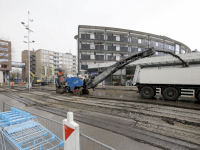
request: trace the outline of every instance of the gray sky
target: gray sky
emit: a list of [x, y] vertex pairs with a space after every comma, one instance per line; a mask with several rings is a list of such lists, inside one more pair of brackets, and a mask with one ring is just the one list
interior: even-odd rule
[[35, 32], [30, 34], [30, 39], [35, 41], [35, 43], [30, 45], [30, 49], [44, 49], [61, 52], [69, 52], [70, 48], [73, 54], [77, 55], [77, 43], [74, 37], [78, 31], [78, 25], [89, 25], [113, 27], [141, 31], [160, 35], [164, 35], [188, 45], [192, 50], [197, 49], [200, 51], [200, 40], [199, 36], [200, 32], [200, 0], [70, 0], [72, 1], [66, 0], [0, 0], [0, 38], [8, 38], [12, 43], [12, 48], [14, 49], [15, 53], [13, 60], [16, 61], [21, 61], [21, 51], [27, 48], [27, 44], [23, 43], [25, 34], [27, 36], [27, 30], [22, 26], [21, 22], [25, 22], [27, 24], [28, 11], [30, 11], [30, 17], [34, 21], [30, 24], [30, 28]]

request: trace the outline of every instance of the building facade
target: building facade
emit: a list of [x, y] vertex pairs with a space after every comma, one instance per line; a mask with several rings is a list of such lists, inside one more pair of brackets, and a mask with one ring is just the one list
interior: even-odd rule
[[[78, 34], [74, 37], [77, 41], [78, 52], [77, 57], [78, 55], [78, 71], [82, 69], [87, 71], [89, 65], [101, 63], [117, 61], [127, 56], [131, 53], [137, 52], [142, 50], [143, 48], [154, 47], [161, 50], [169, 50], [176, 54], [191, 52], [190, 48], [184, 44], [178, 41], [172, 39], [168, 37], [138, 31], [107, 27], [94, 26], [78, 25]], [[167, 55], [158, 52], [154, 55]]]
[[[24, 50], [23, 52], [22, 50], [22, 56], [21, 54], [22, 58], [22, 63], [25, 63], [25, 68], [22, 68], [22, 80], [26, 81], [27, 83], [28, 81], [28, 79], [29, 75], [28, 77], [29, 69], [29, 60], [28, 55], [29, 57], [28, 50]], [[30, 71], [32, 72], [36, 67], [37, 66], [33, 65], [32, 60], [32, 56], [35, 56], [35, 52], [34, 51], [30, 51]]]
[[5, 82], [9, 81], [10, 77], [10, 72], [12, 69], [12, 57], [11, 53], [12, 55], [11, 43], [10, 41], [0, 40], [0, 71], [4, 72], [3, 73], [3, 82]]
[[[40, 49], [36, 51], [31, 51], [30, 56], [30, 71], [41, 80], [46, 81], [46, 80], [51, 81], [53, 81], [55, 76], [56, 78], [57, 76], [57, 72], [54, 72], [54, 69], [57, 68], [61, 68], [63, 69], [65, 74], [76, 74], [77, 70], [76, 66], [77, 64], [77, 60], [76, 56], [71, 54], [72, 53], [61, 53], [48, 50]], [[22, 54], [22, 62], [28, 58], [28, 53], [25, 51], [23, 51]], [[22, 70], [22, 74], [24, 74], [26, 72], [28, 72], [28, 65], [29, 63], [27, 61], [26, 69]], [[28, 73], [22, 78], [24, 79], [28, 78]]]

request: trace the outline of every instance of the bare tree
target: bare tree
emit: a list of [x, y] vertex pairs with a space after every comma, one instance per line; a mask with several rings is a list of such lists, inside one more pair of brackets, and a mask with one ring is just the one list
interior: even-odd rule
[[[44, 77], [45, 75], [46, 82], [50, 76], [51, 78], [52, 76], [52, 67], [48, 66], [41, 66], [41, 67], [38, 73], [43, 75]], [[45, 72], [46, 69], [46, 74]]]
[[16, 73], [15, 72], [11, 72], [10, 75], [12, 79], [13, 82], [16, 76]]
[[21, 73], [19, 68], [16, 68], [12, 70], [10, 74], [10, 77], [14, 80], [15, 79], [19, 79], [19, 78], [21, 74]]

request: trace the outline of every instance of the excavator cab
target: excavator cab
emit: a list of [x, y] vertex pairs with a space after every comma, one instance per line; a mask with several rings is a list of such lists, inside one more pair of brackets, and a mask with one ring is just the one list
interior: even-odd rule
[[55, 71], [58, 71], [57, 77], [58, 76], [56, 83], [56, 92], [59, 93], [64, 93], [65, 92], [65, 88], [66, 78], [64, 76], [63, 70], [60, 68], [56, 68]]

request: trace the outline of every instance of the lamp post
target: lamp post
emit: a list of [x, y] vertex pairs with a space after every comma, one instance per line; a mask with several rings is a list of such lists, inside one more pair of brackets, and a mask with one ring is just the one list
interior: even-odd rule
[[36, 41], [29, 41], [30, 35], [29, 37], [30, 32], [34, 32], [31, 30], [30, 29], [29, 22], [33, 22], [33, 20], [29, 19], [29, 10], [28, 13], [28, 25], [24, 25], [26, 24], [23, 22], [20, 23], [26, 27], [25, 29], [29, 30], [28, 31], [28, 36], [24, 36], [24, 38], [28, 38], [28, 41], [26, 42], [25, 40], [24, 43], [29, 43], [28, 44], [28, 59], [29, 65], [28, 78], [28, 87], [30, 91], [30, 56], [29, 45], [30, 43], [34, 43]]

